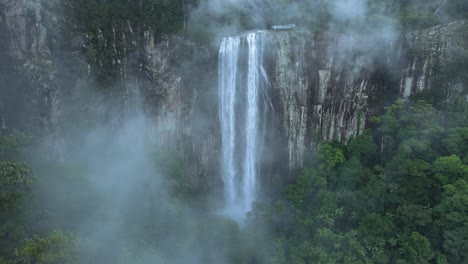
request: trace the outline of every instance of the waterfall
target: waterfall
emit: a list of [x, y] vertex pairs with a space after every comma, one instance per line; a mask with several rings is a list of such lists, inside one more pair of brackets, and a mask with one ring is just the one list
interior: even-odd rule
[[222, 147], [221, 162], [221, 173], [224, 184], [225, 213], [237, 219], [242, 219], [251, 208], [253, 203], [257, 197], [258, 191], [257, 185], [265, 134], [265, 119], [267, 110], [270, 105], [265, 89], [268, 85], [268, 78], [263, 67], [265, 32], [260, 31], [241, 36], [224, 38], [220, 47], [219, 56], [219, 112], [221, 128]]

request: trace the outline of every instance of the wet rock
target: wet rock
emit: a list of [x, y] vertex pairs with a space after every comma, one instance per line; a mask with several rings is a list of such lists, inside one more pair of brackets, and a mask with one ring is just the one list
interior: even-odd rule
[[[108, 91], [97, 91], [92, 67], [88, 64], [84, 50], [90, 41], [86, 35], [77, 35], [64, 42], [60, 42], [60, 18], [51, 7], [60, 1], [18, 0], [5, 0], [0, 3], [0, 61], [0, 128], [4, 130], [20, 128], [48, 138], [49, 144], [61, 157], [67, 152], [65, 131], [85, 126], [98, 120], [111, 122], [117, 128], [125, 116], [132, 116], [131, 107], [140, 103], [145, 114], [150, 117], [152, 124], [148, 134], [162, 149], [180, 153], [186, 165], [185, 177], [190, 184], [202, 188], [219, 184], [219, 157], [220, 142], [217, 100], [217, 50], [176, 36], [157, 39], [152, 32], [141, 32], [129, 22], [119, 32], [114, 28], [107, 29], [114, 33], [114, 41], [121, 40], [129, 47], [110, 60], [118, 77], [115, 86]], [[409, 33], [398, 40], [377, 43], [361, 36], [349, 36], [327, 33], [316, 35], [304, 30], [268, 31], [268, 40], [265, 57], [265, 70], [270, 80], [269, 94], [274, 108], [272, 136], [278, 154], [267, 159], [270, 164], [282, 163], [289, 173], [303, 166], [308, 152], [314, 149], [319, 142], [335, 140], [345, 141], [363, 131], [370, 116], [382, 110], [384, 106], [398, 97], [407, 97], [428, 91], [441, 93], [444, 99], [467, 98], [466, 75], [457, 65], [465, 65], [468, 25], [468, 21], [459, 21], [428, 29]], [[279, 174], [276, 166], [269, 174]], [[117, 114], [108, 121], [110, 112]], [[58, 42], [67, 44], [67, 48], [59, 46]]]

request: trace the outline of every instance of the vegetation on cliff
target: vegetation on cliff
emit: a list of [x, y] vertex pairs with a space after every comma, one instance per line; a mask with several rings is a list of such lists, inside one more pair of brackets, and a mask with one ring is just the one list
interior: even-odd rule
[[[461, 0], [451, 0], [444, 4], [440, 1], [425, 1], [419, 0], [403, 1], [399, 0], [387, 1], [370, 1], [368, 9], [361, 19], [339, 18], [339, 14], [333, 14], [332, 4], [328, 1], [320, 0], [311, 3], [300, 0], [288, 0], [274, 1], [270, 0], [256, 1], [255, 10], [240, 8], [237, 4], [227, 1], [217, 9], [226, 9], [222, 14], [211, 10], [201, 11], [196, 8], [205, 8], [203, 3], [211, 1], [189, 0], [144, 0], [134, 1], [120, 0], [116, 1], [106, 0], [64, 0], [61, 6], [63, 17], [63, 31], [66, 36], [64, 46], [69, 45], [72, 38], [80, 35], [85, 41], [82, 50], [93, 73], [102, 86], [110, 86], [122, 77], [123, 65], [130, 54], [138, 53], [145, 42], [145, 31], [155, 37], [149, 41], [159, 41], [169, 34], [180, 34], [198, 42], [210, 43], [213, 39], [213, 27], [217, 27], [221, 30], [226, 27], [233, 27], [239, 32], [256, 28], [267, 28], [274, 24], [295, 23], [314, 32], [355, 30], [362, 33], [366, 33], [376, 28], [397, 28], [402, 32], [425, 28], [458, 19], [468, 19], [468, 2]], [[258, 21], [255, 16], [264, 17]], [[294, 10], [290, 10], [290, 6], [295, 6]], [[254, 16], [251, 12], [260, 12]], [[143, 63], [141, 61], [129, 63]]]
[[[293, 183], [285, 187], [281, 197], [270, 202], [257, 204], [249, 216], [244, 228], [239, 229], [234, 222], [220, 217], [210, 217], [190, 220], [190, 226], [183, 222], [195, 211], [204, 212], [203, 196], [184, 184], [178, 175], [182, 165], [175, 156], [155, 155], [155, 161], [169, 177], [166, 186], [178, 207], [158, 205], [152, 203], [162, 199], [159, 192], [151, 186], [160, 184], [157, 177], [147, 175], [135, 198], [129, 199], [131, 211], [145, 213], [144, 221], [129, 220], [122, 228], [122, 236], [136, 238], [139, 242], [138, 247], [154, 249], [153, 258], [167, 259], [178, 252], [188, 253], [197, 241], [219, 241], [211, 245], [221, 250], [226, 257], [223, 263], [465, 263], [468, 259], [466, 244], [468, 219], [468, 120], [466, 111], [443, 111], [424, 101], [404, 101], [398, 100], [381, 115], [373, 118], [373, 128], [366, 131], [346, 144], [335, 142], [321, 144], [316, 153], [308, 159], [306, 167]], [[25, 164], [19, 163], [22, 152], [21, 137], [2, 136], [2, 160], [0, 164], [1, 256], [12, 263], [75, 263], [88, 258], [74, 236], [67, 231], [77, 232], [90, 213], [97, 209], [103, 197], [89, 188], [80, 174], [85, 173], [86, 167], [62, 164], [61, 176], [35, 177]], [[56, 224], [60, 202], [55, 205], [36, 203], [51, 190], [46, 183], [58, 186], [73, 186], [80, 189], [83, 197], [69, 196], [67, 215], [72, 217], [68, 222]], [[113, 242], [108, 245], [116, 255], [101, 261], [118, 260], [122, 263], [147, 262], [137, 249]], [[30, 186], [36, 181], [44, 181], [42, 186], [33, 193]], [[169, 234], [174, 248], [162, 249]], [[457, 120], [448, 123], [443, 120]]]
[[[209, 211], [214, 207], [204, 189], [186, 183], [181, 174], [193, 168], [178, 155], [144, 141], [139, 151], [127, 149], [127, 145], [112, 148], [113, 139], [120, 137], [114, 128], [87, 135], [93, 146], [89, 149], [79, 140], [72, 142], [87, 151], [72, 154], [70, 159], [50, 159], [38, 141], [27, 136], [31, 131], [0, 130], [0, 264], [57, 263], [364, 263], [468, 263], [468, 110], [465, 98], [447, 98], [433, 90], [405, 100], [397, 100], [381, 114], [373, 117], [368, 129], [348, 142], [330, 142], [320, 144], [316, 152], [310, 155], [300, 173], [287, 185], [274, 186], [282, 191], [279, 196], [258, 202], [250, 213], [244, 226]], [[69, 45], [77, 34], [85, 40], [81, 50], [100, 86], [111, 87], [122, 75], [122, 65], [130, 54], [140, 52], [148, 31], [158, 41], [168, 34], [182, 34], [195, 40], [209, 35], [202, 26], [212, 23], [227, 24], [240, 19], [241, 30], [256, 26], [242, 10], [233, 10], [231, 16], [208, 16], [196, 21], [201, 25], [192, 25], [189, 15], [201, 2], [185, 0], [170, 1], [158, 0], [65, 0], [62, 5], [64, 45]], [[418, 29], [457, 19], [467, 19], [468, 1], [423, 1], [383, 1], [371, 1], [369, 14], [361, 24], [375, 25], [396, 22], [402, 32]], [[338, 22], [331, 29], [328, 1], [317, 1], [319, 8], [310, 11], [314, 19], [304, 21], [305, 27], [316, 32], [346, 29], [346, 20]], [[442, 84], [456, 78], [466, 85], [467, 57], [460, 57], [440, 73]], [[267, 18], [261, 26], [282, 22], [296, 22], [288, 17], [281, 17], [281, 7], [302, 1], [265, 1]], [[129, 131], [131, 146], [139, 140], [138, 129]], [[128, 182], [118, 181], [122, 176], [134, 179]], [[108, 180], [105, 175], [119, 176]], [[89, 126], [97, 125], [87, 120]]]
[[322, 144], [308, 166], [294, 183], [287, 187], [276, 208], [271, 206], [262, 206], [252, 213], [253, 226], [260, 224], [271, 227], [268, 231], [274, 233], [275, 242], [272, 253], [275, 263], [465, 263], [468, 259], [466, 244], [468, 199], [467, 187], [468, 175], [468, 126], [466, 109], [462, 114], [462, 122], [459, 127], [443, 126], [440, 121], [449, 117], [450, 113], [437, 111], [433, 106], [423, 101], [409, 102], [397, 101], [381, 116], [374, 118], [375, 129], [367, 131], [345, 145], [338, 142]]

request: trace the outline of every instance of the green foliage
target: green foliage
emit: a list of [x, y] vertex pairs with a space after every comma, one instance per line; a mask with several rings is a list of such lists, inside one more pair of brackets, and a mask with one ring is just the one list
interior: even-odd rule
[[36, 236], [30, 239], [26, 239], [25, 245], [20, 249], [16, 251], [12, 264], [27, 264], [31, 263], [42, 264], [61, 264], [65, 263], [70, 264], [78, 263], [78, 247], [76, 239], [71, 233], [61, 233], [57, 231], [48, 236], [43, 238]]
[[407, 263], [424, 264], [429, 263], [433, 259], [433, 255], [432, 251], [430, 247], [430, 243], [428, 239], [417, 232], [412, 232], [411, 235], [402, 235], [397, 237], [397, 242], [400, 247], [398, 259], [394, 263]]
[[[468, 157], [468, 127], [456, 127], [458, 128], [453, 128], [449, 130], [449, 132], [448, 136], [444, 141], [445, 144], [449, 152], [457, 155], [462, 158], [464, 158]], [[468, 160], [465, 160], [465, 164], [468, 164]]]
[[[44, 264], [63, 263], [77, 263], [77, 244], [72, 234], [55, 232], [47, 237], [40, 237], [36, 235], [26, 239], [29, 230], [28, 225], [32, 203], [31, 199], [32, 193], [32, 185], [36, 179], [32, 175], [31, 171], [25, 164], [2, 161], [0, 161], [0, 256], [4, 257], [10, 261], [7, 263], [17, 264], [40, 263]], [[0, 263], [6, 263], [0, 257]]]
[[33, 180], [30, 170], [26, 165], [22, 164], [3, 161], [0, 161], [0, 255], [7, 258], [11, 256], [13, 249], [18, 245], [25, 234], [24, 222], [26, 221], [25, 216], [25, 199], [30, 195], [31, 187]]
[[464, 165], [459, 157], [455, 155], [452, 155], [448, 157], [440, 157], [433, 163], [432, 168], [435, 177], [439, 182], [441, 186], [452, 183], [458, 179], [462, 179], [468, 177], [468, 166]]
[[11, 162], [0, 161], [0, 209], [7, 210], [16, 207], [16, 203], [23, 195], [28, 193], [30, 189], [29, 189], [33, 181], [29, 168], [24, 164], [13, 163]]
[[[138, 247], [147, 248], [152, 263], [163, 263], [163, 258], [158, 250], [162, 248], [172, 257], [192, 251], [203, 241], [226, 257], [221, 263], [259, 263], [268, 258], [270, 263], [468, 263], [468, 138], [466, 97], [455, 98], [450, 102], [441, 102], [431, 97], [432, 104], [425, 101], [397, 101], [381, 116], [372, 118], [377, 129], [366, 131], [346, 144], [332, 143], [319, 145], [314, 166], [304, 170], [294, 183], [288, 185], [276, 205], [256, 204], [249, 216], [247, 227], [242, 229], [233, 221], [219, 217], [208, 217], [200, 221], [187, 221], [192, 215], [187, 208], [175, 206], [171, 203], [193, 206], [199, 191], [183, 177], [188, 166], [179, 154], [162, 152], [155, 154], [152, 161], [164, 175], [171, 175], [163, 181], [169, 196], [177, 198], [175, 202], [159, 192], [160, 176], [144, 172], [138, 175], [138, 186], [130, 192], [128, 211], [121, 236], [138, 242], [134, 248], [108, 242], [120, 255], [116, 257], [118, 263], [146, 263]], [[147, 40], [144, 33], [149, 32], [156, 36], [156, 41], [187, 28], [185, 24], [190, 6], [196, 5], [199, 1], [179, 0], [64, 0], [66, 26], [64, 35], [72, 37], [77, 33], [85, 39], [83, 53], [98, 81], [108, 85], [121, 77], [121, 64]], [[32, 199], [31, 187], [35, 179], [26, 164], [11, 162], [21, 160], [27, 137], [18, 131], [0, 137], [0, 263], [78, 263], [78, 240], [69, 233], [54, 232], [48, 236], [38, 236], [31, 232], [26, 216], [31, 214], [30, 205], [43, 202], [41, 195]], [[467, 19], [468, 2], [464, 0], [451, 0], [437, 13], [441, 1], [406, 0], [370, 0], [368, 16], [358, 24], [349, 25], [350, 21], [339, 22], [331, 29], [344, 32], [351, 27], [363, 31], [399, 24], [403, 32], [427, 27], [456, 19]], [[47, 218], [54, 219], [61, 213], [68, 218], [67, 227], [76, 228], [88, 212], [99, 211], [100, 199], [85, 179], [86, 165], [70, 163], [51, 168], [58, 175], [43, 175], [38, 184], [43, 196], [51, 183], [57, 190], [55, 194], [66, 199], [46, 205], [50, 211]], [[286, 0], [282, 1], [265, 1], [266, 24], [295, 22], [318, 33], [328, 30], [332, 18], [330, 1], [316, 1], [317, 5], [303, 5], [304, 1]], [[244, 30], [259, 27], [248, 18], [245, 10], [232, 9], [227, 17], [205, 17], [203, 23], [190, 26], [186, 35], [199, 40], [212, 38], [206, 26], [214, 22], [224, 25], [239, 21]], [[454, 81], [466, 83], [466, 56], [456, 57], [444, 70], [445, 79], [460, 78]], [[283, 7], [296, 3], [307, 14], [298, 21], [285, 14]], [[81, 192], [64, 195], [67, 186], [73, 186]], [[49, 222], [41, 231], [55, 229], [58, 224]], [[388, 81], [386, 76], [377, 76], [384, 82]], [[435, 108], [441, 106], [445, 112], [441, 113]], [[62, 212], [52, 212], [59, 207]]]
[[344, 162], [344, 156], [341, 150], [340, 149], [328, 144], [324, 144], [319, 147], [317, 152], [318, 152], [317, 156], [319, 160], [323, 165], [319, 168], [326, 171], [330, 171], [338, 165]]
[[372, 119], [377, 129], [366, 131], [346, 144], [333, 143], [321, 144], [317, 150], [315, 164], [310, 168], [305, 168], [295, 182], [286, 188], [282, 199], [284, 206], [280, 213], [271, 210], [268, 218], [263, 218], [262, 226], [270, 224], [274, 234], [271, 256], [273, 263], [465, 263], [468, 259], [466, 253], [468, 204], [467, 166], [463, 158], [466, 154], [465, 126], [453, 128], [441, 120], [442, 114], [432, 105], [424, 101], [399, 101], [388, 107], [383, 115]]
[[[30, 233], [32, 229], [30, 223], [34, 205], [33, 200], [33, 184], [37, 184], [37, 179], [33, 174], [29, 166], [24, 163], [0, 160], [0, 263], [19, 263], [17, 264], [38, 263], [49, 264], [56, 263], [76, 263], [76, 252], [73, 253], [71, 247], [77, 246], [72, 235], [55, 232], [49, 236], [43, 238]], [[17, 160], [24, 156], [25, 149], [25, 145], [29, 140], [27, 136], [17, 131], [0, 136], [0, 158], [7, 160]]]
[[468, 239], [468, 184], [464, 179], [459, 179], [451, 184], [445, 185], [441, 201], [434, 209], [437, 215], [436, 226], [440, 229], [443, 240], [442, 244], [443, 252], [447, 253], [449, 262], [452, 263], [466, 263], [468, 260], [468, 246], [466, 242]]

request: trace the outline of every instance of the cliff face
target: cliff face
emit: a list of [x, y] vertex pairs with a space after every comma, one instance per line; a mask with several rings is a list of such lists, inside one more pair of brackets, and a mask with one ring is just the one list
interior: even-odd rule
[[269, 74], [272, 79], [272, 91], [277, 115], [280, 119], [282, 125], [280, 129], [284, 134], [283, 148], [287, 154], [289, 171], [301, 167], [305, 154], [321, 141], [338, 140], [347, 140], [363, 131], [370, 116], [380, 111], [387, 105], [399, 97], [404, 98], [415, 95], [432, 93], [445, 100], [461, 98], [468, 103], [465, 68], [467, 64], [468, 26], [465, 20], [410, 33], [397, 41], [388, 42], [356, 37], [351, 37], [329, 34], [314, 36], [307, 32], [297, 31], [271, 32], [270, 48], [273, 55], [269, 67]]
[[[92, 122], [109, 122], [117, 128], [123, 117], [130, 116], [131, 107], [137, 103], [152, 122], [148, 133], [162, 149], [178, 152], [186, 164], [186, 178], [192, 185], [200, 187], [217, 183], [220, 179], [218, 170], [220, 141], [217, 107], [217, 51], [179, 37], [168, 37], [158, 42], [150, 32], [138, 32], [129, 24], [121, 36], [134, 50], [127, 52], [122, 60], [115, 59], [112, 63], [119, 65], [119, 80], [113, 90], [98, 92], [83, 50], [88, 40], [86, 36], [73, 36], [71, 40], [61, 41], [60, 18], [37, 0], [18, 1], [9, 0], [0, 3], [0, 49], [0, 94], [0, 122], [3, 130], [18, 128], [33, 131], [46, 139], [59, 155], [66, 155], [65, 132], [71, 125], [78, 128]], [[465, 73], [456, 72], [458, 59], [466, 55], [468, 22], [462, 21], [408, 34], [401, 42], [373, 43], [369, 39], [329, 34], [314, 35], [302, 30], [268, 32], [265, 57], [266, 71], [271, 83], [270, 95], [274, 108], [274, 130], [281, 139], [275, 145], [280, 151], [274, 162], [287, 160], [287, 169], [291, 171], [302, 166], [306, 154], [321, 140], [346, 140], [362, 131], [368, 118], [398, 97], [407, 97], [422, 91], [441, 91], [447, 99], [467, 94]], [[440, 82], [448, 76], [452, 82]], [[56, 43], [67, 43], [66, 49]], [[110, 111], [117, 114], [108, 119]], [[207, 180], [214, 175], [217, 180]], [[108, 96], [116, 100], [110, 102]]]
[[271, 46], [273, 57], [270, 68], [270, 76], [272, 76], [272, 91], [277, 113], [281, 120], [282, 129], [286, 138], [286, 147], [289, 159], [288, 166], [290, 170], [302, 166], [306, 152], [314, 148], [317, 143], [324, 140], [346, 140], [362, 131], [365, 127], [369, 104], [368, 100], [369, 96], [378, 86], [372, 78], [375, 71], [374, 59], [377, 51], [362, 52], [359, 47], [365, 40], [330, 34], [315, 36], [306, 31], [286, 32], [271, 32]]
[[51, 56], [50, 44], [47, 30], [44, 25], [48, 22], [42, 17], [46, 14], [39, 1], [17, 1], [11, 0], [0, 3], [0, 33], [2, 37], [0, 41], [1, 55], [1, 70], [0, 81], [1, 85], [0, 112], [3, 129], [10, 125], [24, 127], [28, 127], [34, 123], [34, 126], [48, 127], [53, 121], [56, 109], [55, 102], [58, 90], [53, 80], [53, 76], [55, 71]]
[[152, 132], [154, 136], [153, 141], [167, 151], [176, 152], [183, 157], [186, 176], [191, 185], [202, 188], [217, 182], [206, 178], [210, 175], [218, 175], [218, 160], [219, 138], [215, 131], [218, 131], [218, 118], [216, 110], [216, 78], [215, 73], [216, 65], [215, 54], [211, 51], [204, 47], [178, 37], [173, 37], [155, 44], [150, 34], [146, 32], [147, 40], [144, 46], [145, 65], [139, 77], [135, 77], [138, 84], [137, 89], [141, 91], [144, 96], [144, 104], [145, 110], [151, 121]]
[[468, 58], [466, 54], [468, 45], [468, 21], [458, 21], [445, 25], [437, 26], [432, 28], [413, 32], [406, 35], [406, 43], [408, 47], [408, 53], [406, 66], [401, 76], [400, 83], [400, 95], [406, 98], [416, 93], [427, 92], [433, 92], [441, 94], [443, 98], [449, 99], [453, 97], [467, 94], [466, 79], [466, 68], [462, 68]]
[[[148, 120], [144, 133], [149, 135], [151, 141], [160, 146], [160, 150], [172, 152], [182, 157], [186, 167], [186, 176], [191, 185], [199, 187], [214, 183], [205, 179], [209, 173], [214, 175], [217, 139], [214, 134], [206, 131], [216, 131], [217, 112], [213, 94], [216, 90], [216, 52], [180, 37], [167, 37], [156, 42], [152, 32], [138, 32], [130, 23], [118, 37], [124, 40], [129, 49], [124, 49], [124, 59], [112, 59], [112, 64], [116, 66], [116, 81], [110, 88], [102, 89], [91, 72], [92, 67], [87, 61], [87, 49], [90, 41], [88, 35], [67, 35], [64, 40], [63, 16], [57, 10], [60, 1], [9, 0], [0, 3], [0, 62], [0, 132], [18, 129], [23, 130], [39, 139], [50, 151], [51, 159], [64, 159], [79, 148], [79, 144], [70, 142], [79, 140], [75, 134], [86, 133], [94, 126], [105, 125], [118, 129], [121, 125], [134, 117], [136, 111]], [[103, 43], [108, 47], [116, 46], [111, 43]], [[97, 65], [106, 66], [101, 60]], [[113, 27], [105, 30], [115, 31]], [[215, 91], [204, 88], [211, 87]]]

